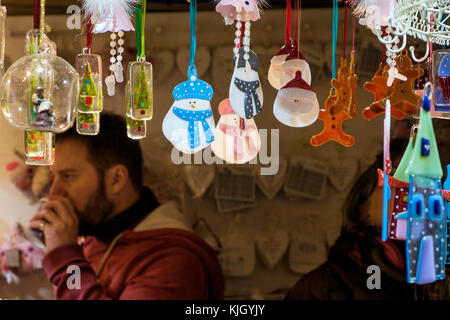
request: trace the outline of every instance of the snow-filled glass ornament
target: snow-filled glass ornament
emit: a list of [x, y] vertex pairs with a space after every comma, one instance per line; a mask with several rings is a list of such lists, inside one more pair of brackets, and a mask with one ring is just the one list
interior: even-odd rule
[[48, 131], [58, 133], [64, 132], [72, 126], [75, 121], [79, 88], [78, 76], [74, 68], [65, 60], [56, 56], [40, 53], [23, 57], [14, 63], [6, 72], [2, 80], [0, 88], [0, 103], [5, 118], [15, 127], [26, 130]]
[[152, 64], [145, 61], [136, 61], [129, 64], [128, 68], [130, 85], [129, 88], [129, 96], [131, 108], [129, 116], [136, 120], [151, 120], [153, 115], [153, 91], [152, 68]]
[[77, 132], [82, 135], [96, 135], [99, 133], [100, 129], [100, 112], [91, 112], [87, 113], [78, 111], [77, 114]]
[[315, 122], [319, 116], [320, 108], [316, 94], [309, 84], [302, 78], [302, 73], [297, 71], [295, 78], [289, 82], [283, 87], [279, 91], [275, 100], [273, 112], [276, 118], [282, 123], [288, 126], [295, 127], [305, 127]]
[[76, 69], [78, 73], [80, 82], [80, 94], [78, 100], [78, 111], [83, 113], [92, 112], [98, 112], [102, 111], [103, 107], [102, 70], [102, 63], [100, 55], [94, 54], [83, 53], [76, 56]]

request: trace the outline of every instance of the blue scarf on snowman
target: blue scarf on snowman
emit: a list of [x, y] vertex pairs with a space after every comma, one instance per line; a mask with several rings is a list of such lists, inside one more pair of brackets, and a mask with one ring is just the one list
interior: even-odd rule
[[[200, 145], [199, 122], [201, 123], [204, 130], [207, 144], [214, 141], [214, 134], [206, 119], [212, 116], [212, 110], [204, 110], [200, 111], [188, 110], [177, 107], [173, 107], [172, 111], [178, 118], [189, 122], [188, 128], [190, 148], [194, 149]], [[174, 100], [179, 100], [192, 98], [193, 99], [200, 99], [209, 101], [212, 99], [213, 93], [212, 87], [207, 82], [195, 78], [181, 83], [174, 88], [173, 93]]]

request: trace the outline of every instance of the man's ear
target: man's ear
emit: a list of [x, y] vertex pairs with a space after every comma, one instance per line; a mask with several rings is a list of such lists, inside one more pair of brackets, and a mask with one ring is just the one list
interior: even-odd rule
[[114, 195], [120, 192], [125, 186], [128, 180], [128, 169], [123, 165], [119, 164], [114, 166], [107, 170], [107, 172], [105, 176], [105, 186], [108, 193], [109, 191], [111, 195]]

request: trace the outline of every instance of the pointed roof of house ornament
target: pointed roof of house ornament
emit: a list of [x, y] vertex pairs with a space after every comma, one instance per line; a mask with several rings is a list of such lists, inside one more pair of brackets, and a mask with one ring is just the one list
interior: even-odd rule
[[427, 96], [424, 94], [420, 115], [419, 129], [418, 130], [416, 140], [409, 165], [406, 171], [406, 175], [419, 175], [440, 178], [443, 176], [443, 172], [441, 164], [435, 136], [430, 111], [430, 102]]
[[412, 156], [414, 148], [413, 147], [413, 141], [414, 139], [412, 135], [409, 140], [409, 142], [405, 152], [397, 168], [393, 177], [398, 180], [405, 182], [409, 182], [409, 176], [406, 172]]

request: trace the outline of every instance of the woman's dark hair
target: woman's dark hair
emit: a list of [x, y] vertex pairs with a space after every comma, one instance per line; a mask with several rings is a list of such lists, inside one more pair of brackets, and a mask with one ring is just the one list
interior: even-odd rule
[[[376, 159], [373, 164], [368, 167], [356, 181], [348, 195], [344, 207], [344, 221], [341, 234], [351, 232], [355, 229], [358, 229], [368, 227], [368, 212], [361, 212], [361, 206], [366, 203], [373, 193], [378, 182], [378, 174], [377, 169], [383, 170], [383, 153], [376, 155]], [[391, 141], [390, 148], [393, 165], [398, 164], [408, 144], [408, 140], [403, 138], [399, 138]]]
[[141, 191], [143, 183], [142, 181], [143, 161], [142, 152], [138, 141], [128, 138], [127, 133], [126, 120], [122, 116], [102, 111], [100, 121], [100, 134], [92, 136], [81, 135], [77, 133], [75, 126], [63, 133], [56, 135], [56, 142], [68, 140], [74, 140], [83, 144], [87, 147], [88, 155], [88, 161], [93, 164], [99, 174], [103, 176], [105, 171], [115, 165], [122, 164], [127, 168], [129, 177], [132, 184], [137, 191]]

